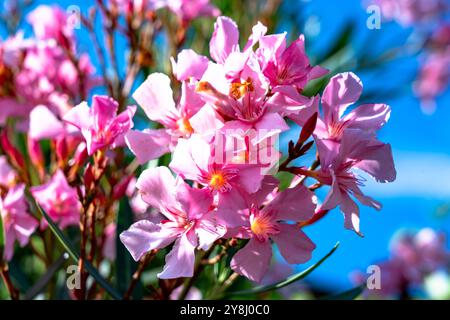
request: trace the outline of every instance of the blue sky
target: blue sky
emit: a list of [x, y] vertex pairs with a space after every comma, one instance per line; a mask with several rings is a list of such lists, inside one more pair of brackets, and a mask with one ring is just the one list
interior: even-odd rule
[[[361, 206], [361, 227], [365, 237], [361, 238], [349, 231], [343, 229], [343, 216], [336, 210], [329, 214], [327, 218], [312, 226], [305, 229], [317, 245], [313, 260], [317, 260], [332, 248], [338, 240], [341, 244], [340, 249], [323, 265], [310, 276], [310, 280], [337, 290], [342, 290], [350, 287], [349, 273], [355, 270], [365, 270], [370, 264], [387, 257], [389, 240], [398, 228], [415, 228], [429, 226], [450, 232], [449, 217], [438, 219], [433, 214], [439, 206], [450, 201], [450, 95], [448, 91], [438, 99], [436, 113], [427, 116], [421, 111], [418, 100], [413, 96], [409, 86], [403, 86], [402, 95], [395, 97], [377, 97], [377, 102], [384, 102], [391, 105], [392, 113], [389, 123], [380, 132], [380, 139], [392, 145], [398, 176], [395, 182], [387, 185], [375, 183], [369, 180], [363, 191], [381, 201], [385, 208], [380, 212]], [[365, 27], [368, 15], [359, 0], [334, 1], [318, 0], [290, 1], [294, 11], [297, 5], [302, 5], [305, 9], [300, 17], [309, 19], [309, 31], [313, 34], [321, 29], [319, 35], [307, 43], [307, 49], [313, 55], [320, 54], [338, 35], [343, 26], [350, 21], [355, 21], [354, 47], [359, 51], [358, 47], [366, 38], [371, 40], [363, 47], [367, 53], [376, 54], [382, 53], [390, 46], [398, 45], [411, 34], [411, 29], [404, 30], [394, 23], [383, 23], [380, 30], [370, 30]], [[418, 57], [410, 57], [399, 61], [378, 72], [369, 72], [357, 73], [363, 81], [365, 90], [369, 91], [396, 86], [414, 73], [417, 67]], [[92, 1], [61, 0], [57, 3], [64, 8], [74, 4], [79, 5], [84, 13]], [[80, 49], [92, 52], [92, 48], [84, 30], [79, 30], [78, 35], [81, 41]], [[37, 3], [56, 3], [56, 1], [46, 1], [38, 0]], [[300, 270], [306, 266], [297, 266]], [[298, 134], [294, 129], [293, 136]]]

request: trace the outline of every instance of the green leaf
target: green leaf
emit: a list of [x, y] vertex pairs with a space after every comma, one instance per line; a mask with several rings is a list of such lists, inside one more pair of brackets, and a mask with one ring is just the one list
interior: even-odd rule
[[130, 284], [130, 282], [133, 272], [136, 268], [137, 264], [133, 260], [131, 256], [124, 246], [120, 240], [119, 235], [124, 231], [128, 229], [133, 222], [133, 217], [132, 210], [126, 197], [124, 197], [119, 204], [119, 209], [117, 217], [116, 238], [116, 265], [115, 269], [116, 273], [116, 286], [120, 292], [125, 293]]
[[[50, 229], [68, 253], [71, 258], [77, 263], [79, 259], [79, 256], [74, 247], [72, 243], [66, 237], [63, 233], [51, 218], [40, 206], [36, 201], [35, 204], [38, 210], [47, 221]], [[88, 261], [84, 261], [85, 268], [88, 273], [96, 280], [98, 284], [102, 287], [115, 299], [122, 299], [122, 295], [104, 279], [93, 265]]]
[[277, 290], [289, 285], [304, 278], [308, 275], [318, 267], [334, 253], [337, 249], [339, 245], [339, 242], [337, 242], [330, 252], [317, 262], [305, 270], [290, 277], [282, 281], [268, 285], [263, 286], [259, 286], [249, 290], [240, 291], [227, 293], [225, 296], [258, 294], [274, 290]]
[[363, 291], [365, 289], [365, 285], [361, 285], [346, 291], [333, 295], [326, 296], [322, 298], [319, 299], [321, 300], [353, 300], [357, 298]]

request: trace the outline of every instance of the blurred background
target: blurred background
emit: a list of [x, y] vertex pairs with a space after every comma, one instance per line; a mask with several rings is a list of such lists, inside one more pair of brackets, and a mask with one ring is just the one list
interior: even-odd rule
[[[330, 76], [342, 71], [353, 71], [363, 80], [364, 90], [360, 103], [373, 102], [388, 103], [392, 109], [391, 118], [379, 135], [380, 141], [391, 143], [398, 175], [396, 181], [387, 185], [374, 183], [369, 178], [363, 191], [383, 203], [383, 210], [379, 212], [360, 205], [363, 238], [343, 228], [343, 217], [336, 209], [318, 223], [304, 230], [318, 244], [312, 260], [317, 260], [329, 251], [338, 240], [341, 245], [340, 249], [308, 278], [307, 284], [318, 290], [333, 292], [342, 291], [353, 287], [352, 275], [356, 270], [364, 273], [369, 265], [388, 259], [390, 242], [393, 236], [402, 230], [418, 230], [427, 226], [447, 235], [450, 231], [450, 93], [447, 83], [450, 71], [449, 56], [450, 32], [446, 24], [450, 22], [446, 6], [450, 6], [450, 1], [421, 1], [421, 7], [409, 17], [407, 11], [397, 12], [388, 3], [393, 1], [326, 0], [243, 1], [212, 1], [222, 12], [236, 20], [241, 30], [241, 39], [246, 39], [253, 24], [259, 19], [270, 27], [269, 31], [275, 33], [287, 31], [291, 39], [295, 39], [302, 32], [306, 38], [306, 49], [314, 64], [319, 64], [330, 69]], [[214, 23], [214, 18], [202, 18], [192, 24], [187, 33], [183, 47], [191, 47], [198, 52], [208, 54], [208, 43]], [[162, 32], [156, 36], [155, 63], [149, 67], [148, 72], [161, 71], [170, 73], [170, 57], [175, 52], [169, 36]], [[76, 5], [84, 15], [88, 15], [88, 8], [95, 5], [95, 1], [60, 0], [56, 1], [35, 0], [26, 6], [23, 16], [41, 4], [53, 4], [66, 8]], [[12, 27], [25, 30], [25, 34], [32, 32], [30, 26], [22, 21], [15, 25], [8, 12], [11, 1], [0, 0], [4, 25], [0, 29], [0, 37], [5, 38]], [[79, 46], [78, 51], [89, 53], [94, 64], [98, 69], [98, 62], [87, 31], [82, 27], [76, 30]], [[116, 41], [118, 49], [123, 47], [122, 54], [117, 57], [123, 72], [127, 53], [124, 39], [117, 35]], [[326, 79], [317, 81], [305, 90], [309, 95], [322, 90]], [[280, 145], [285, 147], [290, 139], [297, 139], [298, 127], [282, 138]], [[381, 19], [378, 26], [374, 20], [372, 3], [381, 9]], [[424, 69], [428, 64], [439, 59], [445, 61], [434, 70]], [[445, 5], [433, 11], [436, 2]], [[93, 93], [105, 92], [105, 88], [99, 87]], [[302, 159], [302, 165], [309, 165], [308, 159]], [[101, 28], [98, 20], [95, 25], [96, 30]], [[435, 37], [436, 31], [442, 29], [442, 33]], [[324, 195], [327, 190], [321, 190], [319, 194]], [[297, 266], [301, 271], [305, 266]], [[287, 269], [287, 273], [295, 271]]]

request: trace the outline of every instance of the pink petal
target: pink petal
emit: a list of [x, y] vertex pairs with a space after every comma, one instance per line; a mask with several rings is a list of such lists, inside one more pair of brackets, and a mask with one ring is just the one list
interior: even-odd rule
[[310, 191], [303, 185], [299, 185], [293, 188], [289, 188], [277, 194], [277, 195], [264, 210], [271, 211], [275, 211], [278, 220], [286, 220], [298, 222], [301, 221], [305, 221], [309, 219], [313, 216], [316, 206], [317, 201], [314, 193]]
[[348, 195], [343, 193], [342, 196], [342, 202], [340, 206], [340, 208], [344, 216], [344, 227], [347, 229], [355, 231], [358, 235], [362, 236], [362, 235], [360, 231], [360, 225], [359, 210], [358, 206]]
[[182, 236], [177, 239], [171, 251], [167, 254], [165, 259], [166, 263], [162, 272], [157, 275], [159, 279], [171, 279], [183, 277], [192, 277], [194, 272], [195, 254], [195, 247], [197, 246], [197, 242], [195, 238], [195, 235], [192, 231], [187, 233], [183, 233]]
[[396, 178], [396, 171], [393, 158], [390, 144], [381, 143], [380, 145], [372, 148], [367, 148], [367, 150], [364, 154], [364, 160], [358, 162], [355, 166], [371, 175], [376, 181], [381, 182], [393, 182]]
[[208, 66], [209, 59], [206, 57], [198, 54], [191, 49], [184, 49], [178, 54], [176, 63], [173, 59], [172, 64], [173, 72], [176, 76], [179, 81], [183, 81], [188, 79], [192, 77], [197, 80], [201, 78]]
[[102, 96], [94, 95], [92, 101], [91, 112], [94, 118], [94, 125], [97, 127], [95, 128], [100, 130], [110, 123], [116, 116], [119, 107], [117, 102], [113, 99], [107, 96]]
[[252, 237], [245, 247], [240, 250], [234, 255], [230, 265], [232, 270], [242, 275], [255, 282], [260, 282], [266, 273], [269, 267], [272, 255], [272, 248], [269, 241], [262, 242]]
[[16, 234], [16, 238], [19, 242], [19, 243], [22, 247], [26, 245], [28, 242], [30, 237], [39, 225], [37, 220], [28, 214], [23, 214], [25, 215], [20, 215], [15, 217], [15, 221], [14, 228]]
[[198, 238], [199, 243], [198, 244], [198, 248], [204, 250], [208, 250], [215, 241], [220, 238], [223, 237], [226, 232], [226, 228], [222, 226], [217, 224], [216, 220], [213, 217], [214, 214], [209, 214], [202, 217], [198, 222], [195, 228], [195, 232]]
[[282, 223], [278, 225], [280, 232], [277, 234], [271, 236], [271, 237], [277, 245], [279, 250], [281, 254], [284, 258], [289, 264], [297, 264], [304, 263], [310, 260], [312, 255], [312, 251], [317, 247], [315, 245], [309, 238], [298, 226], [294, 225], [290, 225]]
[[135, 261], [137, 261], [148, 252], [154, 249], [164, 248], [174, 241], [178, 234], [173, 232], [171, 229], [164, 228], [164, 225], [159, 224], [155, 224], [147, 220], [142, 220], [131, 225], [129, 229], [120, 234], [120, 239], [121, 241], [130, 253]]
[[57, 136], [64, 134], [65, 131], [63, 123], [46, 107], [42, 105], [39, 105], [32, 110], [30, 114], [29, 137], [35, 140], [48, 139], [59, 137]]
[[91, 123], [90, 109], [86, 102], [83, 102], [73, 108], [67, 113], [64, 115], [63, 120], [79, 129], [88, 128], [91, 126], [92, 122]]
[[154, 73], [150, 75], [132, 95], [136, 101], [142, 108], [150, 120], [159, 122], [166, 125], [170, 125], [173, 121], [173, 119], [178, 119], [178, 112], [175, 107], [175, 103], [173, 99], [173, 93], [170, 85], [170, 81], [169, 77], [161, 73]]
[[381, 128], [389, 119], [391, 110], [389, 106], [385, 104], [365, 104], [359, 106], [349, 113], [345, 118], [351, 121], [349, 128], [353, 128], [371, 131], [375, 131]]
[[179, 174], [182, 174], [187, 179], [196, 181], [203, 172], [208, 172], [208, 166], [210, 158], [210, 144], [200, 136], [195, 134], [188, 139], [179, 139], [172, 156], [172, 160], [169, 166], [172, 170]]
[[133, 153], [137, 158], [140, 164], [142, 164], [154, 159], [156, 159], [169, 152], [170, 151], [169, 147], [171, 142], [171, 136], [167, 133], [166, 129], [156, 129], [144, 131], [130, 130], [125, 137], [125, 141], [128, 147]]
[[335, 175], [334, 172], [331, 172], [332, 178], [332, 185], [326, 197], [321, 206], [321, 209], [326, 210], [330, 210], [334, 208], [340, 204], [345, 193], [341, 193], [338, 180], [337, 180]]
[[238, 181], [238, 185], [242, 187], [245, 191], [249, 193], [253, 193], [259, 190], [261, 186], [261, 183], [264, 177], [261, 170], [261, 167], [257, 166], [249, 165], [250, 166], [242, 165], [244, 166], [239, 166], [239, 170], [237, 179]]
[[224, 63], [226, 59], [230, 53], [237, 50], [239, 46], [238, 42], [239, 40], [239, 32], [236, 23], [231, 19], [227, 17], [222, 16], [218, 17], [214, 25], [214, 31], [211, 38], [210, 43], [210, 55], [216, 62], [220, 63]]
[[178, 201], [181, 205], [182, 209], [187, 215], [189, 219], [197, 219], [208, 212], [213, 203], [213, 197], [210, 191], [206, 188], [202, 189], [198, 189], [190, 187], [187, 183], [180, 183], [176, 190], [176, 197]]
[[341, 117], [347, 107], [358, 100], [362, 92], [362, 84], [360, 79], [355, 74], [347, 72], [348, 73], [341, 73], [331, 78], [323, 93], [322, 100], [325, 122], [328, 124], [335, 122]]
[[173, 209], [178, 207], [178, 203], [175, 196], [176, 194], [176, 181], [169, 169], [166, 167], [158, 167], [154, 168], [146, 169], [139, 177], [136, 183], [136, 187], [141, 195], [143, 200], [148, 204], [156, 208], [169, 209]]
[[248, 204], [245, 199], [244, 195], [235, 188], [234, 188], [226, 192], [218, 194], [218, 206], [216, 214], [216, 218], [217, 222], [231, 228], [243, 226], [248, 221], [248, 217], [244, 214], [246, 213], [245, 209], [248, 209]]
[[194, 115], [189, 119], [191, 126], [194, 130], [194, 132], [203, 135], [212, 135], [218, 130], [222, 128], [224, 124], [224, 120], [222, 118], [211, 106], [207, 104], [203, 107]]

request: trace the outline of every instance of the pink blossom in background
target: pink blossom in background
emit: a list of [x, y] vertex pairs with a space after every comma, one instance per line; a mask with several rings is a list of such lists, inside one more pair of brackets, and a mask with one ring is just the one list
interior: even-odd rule
[[382, 15], [388, 20], [394, 20], [403, 25], [407, 26], [428, 21], [437, 16], [441, 15], [444, 11], [449, 9], [448, 5], [445, 0], [375, 0], [374, 2], [381, 7]]
[[[49, 181], [45, 184], [29, 188], [33, 196], [39, 204], [58, 225], [63, 229], [71, 225], [78, 225], [80, 218], [81, 204], [78, 199], [77, 191], [69, 185], [64, 174], [61, 170], [57, 170]], [[47, 224], [44, 218], [41, 223], [41, 227], [45, 228]]]
[[80, 130], [86, 141], [89, 156], [97, 151], [107, 147], [113, 147], [117, 144], [121, 144], [124, 136], [133, 126], [132, 119], [136, 110], [136, 106], [129, 106], [122, 113], [117, 114], [119, 106], [117, 102], [106, 96], [94, 96], [92, 99], [92, 106], [91, 108], [84, 102], [75, 107], [66, 114], [63, 119], [68, 123], [74, 126]]
[[71, 24], [65, 11], [56, 6], [40, 5], [27, 16], [27, 21], [32, 25], [34, 33], [39, 40], [48, 40], [52, 39], [56, 41], [66, 49], [71, 49], [74, 32], [74, 28]]
[[4, 257], [7, 261], [12, 259], [14, 251], [14, 245], [16, 240], [18, 241], [21, 247], [23, 247], [29, 242], [29, 238], [39, 225], [38, 220], [30, 215], [27, 204], [24, 191], [25, 189], [25, 184], [19, 184], [9, 189], [8, 193], [6, 194], [4, 198], [0, 197], [0, 211], [3, 224], [5, 240]]
[[104, 257], [111, 261], [114, 261], [116, 257], [116, 224], [114, 223], [110, 223], [105, 229], [104, 233], [103, 254]]
[[[424, 228], [417, 231], [406, 230], [402, 230], [395, 234], [391, 241], [390, 250], [390, 257], [386, 260], [376, 264], [380, 267], [381, 277], [380, 289], [366, 290], [365, 295], [369, 297], [384, 298], [409, 297], [411, 289], [420, 288], [423, 284], [426, 277], [434, 273], [445, 269], [450, 261], [450, 252], [447, 248], [446, 243], [446, 239], [444, 234], [430, 228]], [[362, 283], [366, 280], [362, 273], [356, 272], [351, 276], [356, 283]]]
[[421, 100], [422, 109], [427, 113], [433, 113], [436, 107], [435, 99], [440, 94], [444, 92], [450, 82], [450, 46], [444, 51], [430, 54], [420, 68], [418, 76], [414, 85], [414, 92]]
[[[210, 0], [165, 0], [163, 3], [175, 14], [176, 14], [183, 23], [187, 23], [197, 18], [204, 16], [211, 17], [215, 17], [220, 14], [220, 10], [210, 3]], [[157, 3], [163, 1], [153, 1]]]
[[226, 228], [216, 224], [213, 212], [210, 211], [213, 201], [211, 194], [205, 189], [194, 189], [181, 180], [174, 178], [167, 167], [159, 167], [145, 170], [139, 178], [136, 186], [141, 194], [144, 201], [150, 205], [159, 209], [166, 219], [157, 224], [144, 220], [138, 221], [120, 235], [120, 239], [130, 252], [133, 258], [137, 261], [150, 250], [163, 248], [175, 242], [171, 251], [166, 257], [166, 264], [162, 272], [158, 274], [158, 278], [167, 279], [182, 277], [191, 277], [194, 271], [195, 249], [199, 248], [205, 250], [211, 246], [213, 242], [224, 235]]

